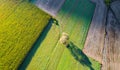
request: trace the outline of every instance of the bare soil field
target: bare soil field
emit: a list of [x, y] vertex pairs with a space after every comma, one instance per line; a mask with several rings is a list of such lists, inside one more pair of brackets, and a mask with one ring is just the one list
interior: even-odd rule
[[66, 0], [34, 0], [33, 3], [35, 3], [36, 7], [37, 6], [46, 12], [54, 16], [56, 15], [65, 1]]
[[119, 5], [115, 4], [113, 7], [113, 3], [111, 7], [107, 8], [102, 1], [103, 0], [98, 0], [98, 3], [96, 0], [97, 7], [96, 5], [96, 10], [94, 14], [93, 20], [91, 24], [91, 26], [89, 30], [85, 45], [83, 50], [86, 55], [88, 55], [88, 56], [93, 58], [98, 61], [102, 64], [102, 68], [100, 69], [105, 70], [116, 70], [120, 69], [120, 26], [118, 18], [119, 20], [120, 18], [117, 16], [120, 16], [118, 10], [119, 12]]

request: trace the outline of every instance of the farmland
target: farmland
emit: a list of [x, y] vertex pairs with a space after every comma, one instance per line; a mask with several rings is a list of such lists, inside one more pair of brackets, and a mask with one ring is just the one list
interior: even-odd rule
[[119, 11], [120, 11], [120, 6], [117, 5], [120, 5], [120, 1], [114, 0], [105, 0], [112, 4], [107, 4], [102, 0], [98, 1], [96, 1], [97, 7], [96, 5], [96, 10], [94, 14], [93, 20], [92, 20], [90, 29], [89, 30], [85, 45], [83, 50], [85, 54], [100, 62], [102, 66], [101, 69], [102, 70], [115, 70], [120, 69], [120, 54], [119, 50], [120, 52], [119, 46], [120, 48], [120, 27], [119, 20], [118, 16], [120, 16], [120, 14], [116, 12]]
[[[64, 4], [58, 13], [55, 18], [58, 20], [59, 25], [51, 24], [51, 26], [48, 31], [43, 31], [42, 35], [39, 38], [36, 42], [35, 44], [24, 61], [21, 65], [19, 69], [20, 70], [25, 70], [23, 69], [32, 70], [94, 70], [100, 70], [100, 64], [94, 60], [86, 56], [82, 51], [86, 38], [89, 27], [92, 19], [95, 7], [95, 5], [89, 1], [87, 0], [66, 0]], [[72, 43], [72, 48], [74, 49], [68, 48], [67, 48], [59, 42], [59, 37], [60, 39], [61, 32], [65, 32], [69, 34], [70, 40]], [[74, 50], [76, 50], [82, 53], [79, 54]], [[76, 57], [77, 57], [81, 59], [76, 59]], [[79, 57], [83, 57], [84, 58], [81, 58]], [[80, 61], [83, 60], [83, 62]]]
[[32, 4], [28, 3], [28, 1], [26, 0], [0, 0], [0, 70], [16, 70], [23, 60], [28, 52], [31, 48], [34, 43], [39, 36], [43, 29], [47, 24], [49, 20], [51, 17], [47, 14], [36, 7]]
[[31, 0], [29, 1], [33, 3], [41, 9], [53, 16], [55, 16], [65, 1], [66, 0]]

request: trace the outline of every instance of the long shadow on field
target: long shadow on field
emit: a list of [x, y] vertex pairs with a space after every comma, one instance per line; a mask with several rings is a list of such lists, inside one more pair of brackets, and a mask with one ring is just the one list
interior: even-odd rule
[[42, 32], [39, 37], [36, 41], [31, 49], [27, 55], [22, 63], [19, 67], [18, 70], [25, 70], [30, 62], [32, 58], [36, 52], [42, 42], [45, 38], [51, 27], [53, 22], [55, 21], [51, 18], [49, 21], [48, 25], [46, 26]]
[[71, 41], [67, 47], [69, 51], [70, 51], [72, 55], [76, 60], [80, 62], [80, 64], [87, 66], [89, 68], [91, 69], [89, 70], [94, 70], [91, 65], [92, 65], [92, 64], [86, 55], [75, 45], [74, 45]]

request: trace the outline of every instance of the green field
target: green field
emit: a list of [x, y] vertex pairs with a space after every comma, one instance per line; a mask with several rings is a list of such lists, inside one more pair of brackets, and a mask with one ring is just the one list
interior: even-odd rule
[[27, 2], [29, 1], [26, 0], [0, 0], [0, 70], [17, 70], [18, 66], [19, 66], [34, 43], [39, 36], [43, 29], [47, 24], [49, 20], [51, 17], [47, 14], [42, 11], [33, 5]]
[[[91, 22], [95, 7], [95, 5], [88, 0], [66, 0], [64, 4], [60, 10], [56, 18], [58, 21], [59, 25], [52, 24], [49, 30], [43, 31], [42, 35], [38, 39], [33, 47], [34, 47], [30, 52], [24, 61], [21, 65], [19, 70], [25, 70], [23, 69], [32, 70], [100, 70], [100, 64], [94, 60], [86, 56], [82, 51], [89, 28]], [[70, 41], [73, 43], [71, 47], [73, 48], [67, 48], [63, 45], [59, 43], [59, 38], [62, 30], [62, 32], [64, 32], [68, 33], [70, 37]]]

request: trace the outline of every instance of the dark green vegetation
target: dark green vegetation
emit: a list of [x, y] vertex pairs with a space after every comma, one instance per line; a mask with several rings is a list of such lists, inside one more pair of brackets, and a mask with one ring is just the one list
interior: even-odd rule
[[[90, 58], [87, 57], [81, 50], [83, 49], [85, 41], [90, 24], [90, 22], [91, 22], [95, 7], [94, 3], [93, 5], [89, 0], [66, 0], [64, 4], [60, 10], [57, 16], [56, 17], [58, 24], [54, 23], [52, 25], [49, 30], [46, 27], [46, 31], [43, 31], [39, 38], [33, 47], [33, 49], [31, 49], [30, 53], [26, 58], [26, 59], [20, 67], [20, 70], [22, 70], [26, 68], [28, 70], [100, 70], [100, 64], [94, 60]], [[68, 33], [70, 37], [70, 42], [71, 40], [73, 44], [70, 44], [70, 46], [74, 49], [68, 48], [67, 48], [63, 45], [59, 43], [60, 33], [60, 32], [64, 32]], [[26, 60], [29, 59], [28, 61]]]
[[105, 0], [105, 4], [108, 6], [110, 6], [111, 0]]
[[50, 16], [42, 11], [38, 9], [38, 8], [31, 4], [26, 0], [0, 0], [0, 70], [16, 70], [18, 66], [19, 66], [34, 43], [42, 31], [43, 29], [47, 24], [50, 18]]

